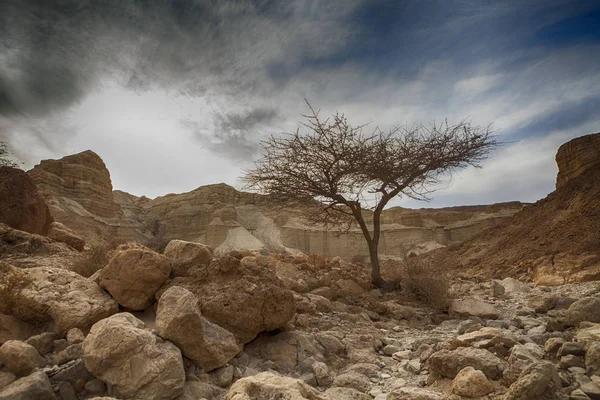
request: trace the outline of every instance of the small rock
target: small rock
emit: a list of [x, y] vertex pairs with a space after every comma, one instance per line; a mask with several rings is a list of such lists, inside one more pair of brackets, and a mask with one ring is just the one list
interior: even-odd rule
[[450, 305], [449, 312], [457, 314], [461, 316], [474, 316], [486, 319], [497, 319], [500, 314], [492, 304], [480, 300], [472, 299], [465, 299], [463, 300], [453, 300]]
[[210, 373], [211, 382], [216, 385], [220, 387], [226, 387], [232, 384], [234, 373], [234, 369], [233, 365], [229, 365], [222, 367], [215, 370]]
[[573, 303], [566, 311], [566, 318], [568, 323], [573, 326], [579, 326], [580, 323], [585, 321], [595, 323], [600, 323], [600, 298], [584, 298]]
[[391, 345], [387, 345], [382, 349], [384, 354], [388, 356], [392, 356], [393, 354], [398, 352], [402, 349], [397, 346], [393, 345], [389, 344]]
[[88, 393], [93, 394], [99, 394], [103, 393], [106, 389], [105, 384], [104, 382], [98, 379], [93, 379], [85, 384], [85, 389]]
[[44, 361], [35, 348], [27, 343], [15, 340], [8, 340], [0, 348], [0, 362], [2, 362], [8, 370], [18, 376], [25, 376], [30, 374], [34, 369], [44, 365]]
[[51, 363], [57, 365], [61, 365], [73, 360], [81, 358], [83, 354], [82, 349], [82, 343], [78, 343], [72, 345], [61, 351], [51, 356]]
[[75, 390], [71, 384], [63, 381], [64, 382], [59, 382], [58, 386], [59, 394], [61, 398], [61, 400], [78, 400], [78, 397]]
[[573, 342], [567, 342], [562, 345], [557, 353], [557, 356], [560, 357], [567, 355], [584, 356], [585, 354], [585, 349], [582, 344]]
[[43, 356], [53, 351], [54, 343], [55, 338], [56, 340], [56, 334], [53, 332], [44, 332], [38, 335], [32, 336], [25, 341], [26, 343], [31, 345], [37, 350], [39, 354]]
[[590, 382], [585, 384], [580, 387], [580, 390], [584, 393], [592, 400], [600, 400], [600, 387], [596, 384], [594, 382]]
[[38, 371], [16, 381], [10, 384], [1, 390], [0, 391], [0, 400], [56, 400], [52, 386], [46, 374], [42, 371]]
[[560, 364], [559, 362], [560, 367], [564, 369], [568, 369], [572, 367], [576, 367], [583, 368], [585, 367], [585, 364], [582, 358], [570, 354], [564, 356], [560, 358]]
[[421, 370], [422, 367], [420, 359], [412, 359], [406, 364], [405, 369], [410, 372], [414, 374], [418, 374]]
[[65, 349], [68, 345], [67, 340], [65, 339], [58, 339], [53, 341], [54, 352], [59, 352]]
[[404, 351], [399, 351], [392, 354], [392, 358], [399, 361], [403, 360], [407, 360], [410, 359], [411, 353], [411, 351], [409, 350], [402, 350]]
[[472, 367], [465, 367], [457, 374], [452, 383], [452, 393], [462, 396], [469, 397], [471, 398], [485, 396], [493, 391], [493, 386], [482, 371], [476, 370]]
[[80, 343], [85, 339], [85, 336], [82, 331], [78, 328], [71, 328], [67, 333], [66, 337], [67, 343], [67, 345], [70, 345]]

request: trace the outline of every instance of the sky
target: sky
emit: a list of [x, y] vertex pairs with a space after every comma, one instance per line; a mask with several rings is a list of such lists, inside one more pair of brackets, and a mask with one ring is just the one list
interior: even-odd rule
[[324, 115], [343, 112], [352, 124], [390, 129], [398, 125], [470, 119], [473, 124], [491, 127], [504, 143], [479, 169], [469, 168], [459, 171], [426, 203], [398, 198], [391, 204], [414, 208], [493, 203], [514, 200], [534, 202], [554, 190], [557, 169], [554, 159], [558, 146], [572, 138], [600, 131], [600, 3], [596, 0], [488, 0], [292, 0], [288, 1], [118, 0], [1, 0], [0, 5], [0, 136], [27, 170], [44, 159], [61, 157], [89, 149], [100, 155], [110, 170], [114, 188], [149, 197], [189, 191], [203, 185], [223, 182], [241, 189], [240, 177], [260, 155], [260, 140], [295, 130], [307, 109], [305, 98]]

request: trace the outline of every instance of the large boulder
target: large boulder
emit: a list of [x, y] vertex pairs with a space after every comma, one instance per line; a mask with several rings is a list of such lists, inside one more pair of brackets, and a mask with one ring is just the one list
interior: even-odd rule
[[586, 321], [596, 323], [600, 323], [600, 298], [585, 298], [575, 302], [567, 309], [566, 318], [568, 323], [573, 326], [579, 326], [580, 323]]
[[450, 313], [454, 313], [466, 317], [473, 316], [486, 319], [497, 319], [500, 315], [497, 309], [491, 304], [481, 300], [473, 299], [462, 299], [460, 300], [453, 300], [450, 305], [449, 310]]
[[147, 309], [153, 302], [155, 294], [171, 273], [171, 263], [168, 258], [145, 247], [133, 244], [120, 245], [108, 263], [101, 271], [99, 277], [99, 284], [110, 293], [119, 304], [128, 309], [136, 311]]
[[30, 374], [34, 369], [44, 365], [44, 361], [36, 349], [27, 343], [15, 340], [9, 340], [0, 347], [0, 362], [5, 365], [6, 368], [18, 376], [25, 376]]
[[173, 240], [169, 242], [164, 251], [164, 255], [172, 261], [173, 273], [177, 276], [183, 276], [188, 275], [189, 269], [196, 266], [209, 265], [213, 258], [213, 252], [211, 247], [203, 244], [179, 240]]
[[181, 286], [192, 292], [196, 297], [202, 313], [207, 319], [233, 333], [238, 341], [245, 344], [253, 340], [259, 332], [275, 330], [284, 326], [295, 315], [295, 304], [293, 293], [284, 287], [281, 281], [268, 268], [249, 263], [242, 265], [236, 257], [226, 256], [215, 260], [208, 266], [197, 269], [190, 277], [176, 277], [165, 285], [157, 295], [173, 286]]
[[46, 235], [53, 220], [48, 208], [45, 202], [38, 192], [36, 186], [27, 173], [19, 169], [2, 166], [0, 169], [0, 198], [0, 222], [4, 223], [13, 228], [35, 234]]
[[65, 243], [75, 249], [79, 251], [83, 251], [85, 246], [85, 240], [80, 237], [74, 232], [62, 224], [58, 222], [53, 222], [50, 226], [48, 237], [56, 241]]
[[461, 347], [451, 351], [446, 349], [438, 351], [431, 356], [428, 361], [430, 371], [434, 374], [452, 379], [464, 368], [470, 366], [481, 371], [490, 379], [496, 380], [500, 379], [506, 366], [506, 362], [496, 356], [488, 350], [466, 347]]
[[63, 334], [72, 328], [88, 329], [92, 324], [117, 312], [119, 307], [116, 302], [94, 282], [81, 276], [74, 272], [62, 269], [50, 267], [40, 267], [21, 270], [5, 263], [0, 263], [0, 281], [8, 282], [14, 286], [10, 293], [10, 305], [5, 299], [0, 304], [0, 308], [9, 307], [0, 311], [11, 314], [18, 318], [36, 322], [53, 320], [57, 332]]
[[20, 379], [0, 390], [0, 400], [56, 400], [56, 397], [50, 381], [45, 373], [40, 371]]
[[539, 362], [530, 365], [523, 370], [517, 381], [512, 384], [505, 395], [504, 400], [562, 400], [566, 398], [561, 394], [561, 382], [555, 366], [548, 362]]
[[160, 336], [173, 342], [179, 347], [184, 355], [207, 372], [225, 365], [229, 361], [235, 357], [241, 350], [241, 346], [237, 344], [236, 340], [233, 334], [217, 325], [205, 319], [202, 315], [195, 296], [185, 288], [174, 286], [165, 291], [159, 300], [156, 318], [156, 331]]
[[316, 390], [300, 380], [277, 375], [271, 372], [263, 372], [256, 375], [240, 379], [233, 384], [225, 397], [225, 400], [254, 400], [275, 399], [298, 400], [325, 400], [327, 399]]
[[95, 323], [83, 343], [83, 350], [85, 366], [93, 375], [112, 386], [114, 396], [124, 399], [156, 400], [161, 399], [172, 399], [182, 394], [185, 382], [185, 376], [181, 352], [173, 343], [164, 340], [146, 329], [144, 323], [129, 313], [120, 313]]

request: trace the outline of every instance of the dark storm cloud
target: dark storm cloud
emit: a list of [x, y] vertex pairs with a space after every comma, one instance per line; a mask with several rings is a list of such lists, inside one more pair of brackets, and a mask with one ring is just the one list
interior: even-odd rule
[[231, 112], [227, 113], [213, 112], [212, 116], [213, 126], [207, 129], [194, 120], [182, 120], [181, 125], [192, 132], [206, 147], [212, 151], [225, 154], [234, 159], [242, 161], [251, 161], [256, 157], [260, 139], [264, 137], [271, 126], [278, 116], [277, 109], [260, 107], [244, 112]]

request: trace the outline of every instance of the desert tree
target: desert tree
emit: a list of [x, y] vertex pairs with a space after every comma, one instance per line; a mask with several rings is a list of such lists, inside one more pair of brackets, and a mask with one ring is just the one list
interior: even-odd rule
[[8, 147], [6, 143], [0, 141], [0, 167], [2, 166], [6, 166], [16, 168], [20, 167], [19, 166], [18, 164], [10, 159], [11, 154], [8, 149]]
[[474, 126], [467, 119], [453, 125], [446, 122], [441, 124], [400, 126], [384, 132], [377, 128], [367, 131], [367, 125], [352, 126], [344, 114], [336, 113], [330, 118], [322, 119], [317, 111], [307, 102], [310, 112], [295, 132], [271, 136], [262, 143], [262, 154], [252, 169], [246, 171], [242, 179], [246, 187], [268, 195], [273, 202], [303, 207], [312, 223], [349, 228], [357, 223], [368, 245], [373, 285], [381, 287], [387, 284], [381, 277], [378, 250], [381, 234], [381, 216], [385, 207], [393, 198], [402, 196], [418, 200], [428, 201], [436, 186], [457, 170], [468, 166], [481, 167], [481, 163], [498, 144], [489, 127]]

